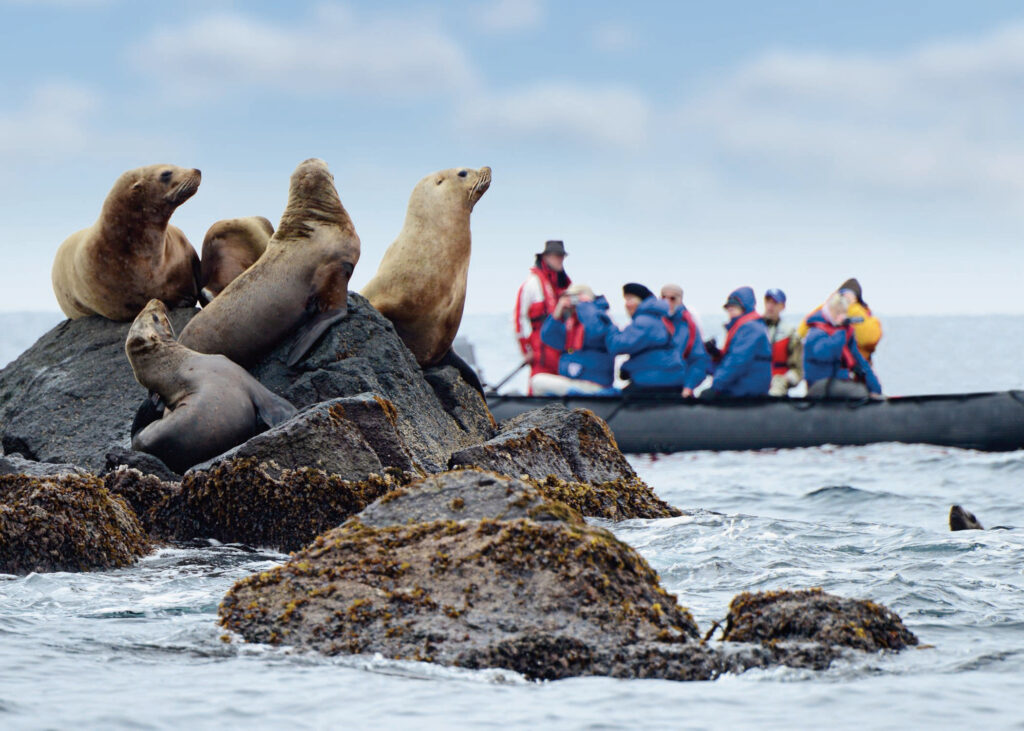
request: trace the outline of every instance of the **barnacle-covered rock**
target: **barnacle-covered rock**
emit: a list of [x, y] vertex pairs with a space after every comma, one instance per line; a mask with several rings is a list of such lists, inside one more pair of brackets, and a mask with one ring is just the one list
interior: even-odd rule
[[899, 616], [885, 607], [870, 601], [846, 598], [825, 593], [819, 587], [805, 590], [783, 590], [740, 594], [731, 601], [723, 636], [724, 641], [775, 643], [782, 641], [812, 641], [822, 645], [847, 647], [865, 651], [898, 650], [918, 644], [918, 638], [906, 628]]
[[178, 539], [212, 538], [225, 542], [236, 542], [288, 551], [295, 550], [310, 542], [318, 535], [338, 525], [382, 495], [416, 477], [391, 468], [361, 480], [351, 481], [313, 468], [285, 469], [271, 462], [257, 462], [253, 457], [223, 461], [207, 470], [188, 473], [183, 479], [181, 492], [164, 507], [164, 520], [173, 523], [171, 530]]
[[557, 678], [583, 674], [638, 675], [635, 657], [662, 649], [690, 674], [706, 678], [719, 671], [712, 653], [697, 644], [697, 628], [690, 613], [659, 585], [657, 575], [634, 550], [603, 529], [589, 526], [571, 508], [548, 501], [529, 483], [475, 470], [460, 470], [418, 481], [386, 496], [358, 516], [318, 538], [281, 567], [238, 582], [220, 607], [222, 623], [250, 641], [295, 645], [329, 653], [378, 652], [388, 657], [427, 660], [468, 667], [507, 667], [533, 678]]
[[83, 571], [126, 566], [150, 550], [150, 542], [134, 513], [122, 498], [105, 489], [100, 479], [86, 475], [64, 475], [52, 477], [32, 477], [24, 475], [0, 475], [0, 573], [26, 574], [32, 572]]

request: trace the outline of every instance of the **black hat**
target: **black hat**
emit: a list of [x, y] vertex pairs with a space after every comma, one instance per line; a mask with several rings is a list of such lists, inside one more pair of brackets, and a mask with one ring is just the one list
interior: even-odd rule
[[633, 295], [639, 297], [642, 301], [654, 296], [653, 292], [643, 285], [638, 283], [628, 283], [623, 286], [623, 295]]
[[859, 281], [855, 278], [850, 278], [839, 286], [839, 290], [848, 290], [854, 293], [858, 301], [862, 302], [862, 289]]
[[536, 256], [543, 256], [549, 254], [555, 254], [563, 256], [567, 256], [567, 252], [565, 251], [564, 242], [560, 240], [549, 240], [545, 242], [545, 247], [543, 252], [539, 252]]

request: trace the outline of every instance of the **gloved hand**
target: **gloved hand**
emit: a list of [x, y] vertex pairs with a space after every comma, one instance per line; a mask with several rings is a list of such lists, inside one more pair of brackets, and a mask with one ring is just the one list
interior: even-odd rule
[[532, 359], [533, 354], [533, 350], [529, 338], [519, 338], [519, 345], [522, 353], [525, 358]]
[[708, 339], [704, 344], [706, 350], [712, 361], [716, 363], [720, 361], [722, 357], [722, 353], [713, 339]]

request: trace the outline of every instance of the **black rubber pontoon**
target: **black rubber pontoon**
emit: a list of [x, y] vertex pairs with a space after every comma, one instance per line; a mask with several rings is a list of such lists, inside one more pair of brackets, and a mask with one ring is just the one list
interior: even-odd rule
[[883, 401], [817, 401], [798, 398], [763, 398], [707, 401], [660, 396], [656, 398], [575, 396], [567, 397], [531, 397], [488, 394], [487, 403], [498, 422], [551, 403], [561, 403], [570, 408], [588, 408], [608, 423], [621, 450], [628, 453], [666, 453], [697, 450], [749, 450], [817, 446], [825, 444], [860, 445], [883, 442], [921, 443], [990, 451], [1006, 451], [1024, 448], [1024, 391], [896, 397]]

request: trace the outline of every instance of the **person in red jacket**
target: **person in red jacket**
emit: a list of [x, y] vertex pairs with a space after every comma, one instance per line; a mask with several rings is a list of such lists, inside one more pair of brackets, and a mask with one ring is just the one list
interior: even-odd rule
[[557, 374], [561, 352], [542, 343], [540, 336], [540, 331], [547, 316], [553, 313], [559, 298], [571, 284], [571, 280], [564, 270], [564, 260], [567, 255], [563, 242], [559, 240], [550, 240], [545, 243], [544, 251], [537, 254], [529, 275], [517, 292], [514, 317], [516, 333], [521, 350], [531, 367], [531, 377], [539, 373]]

